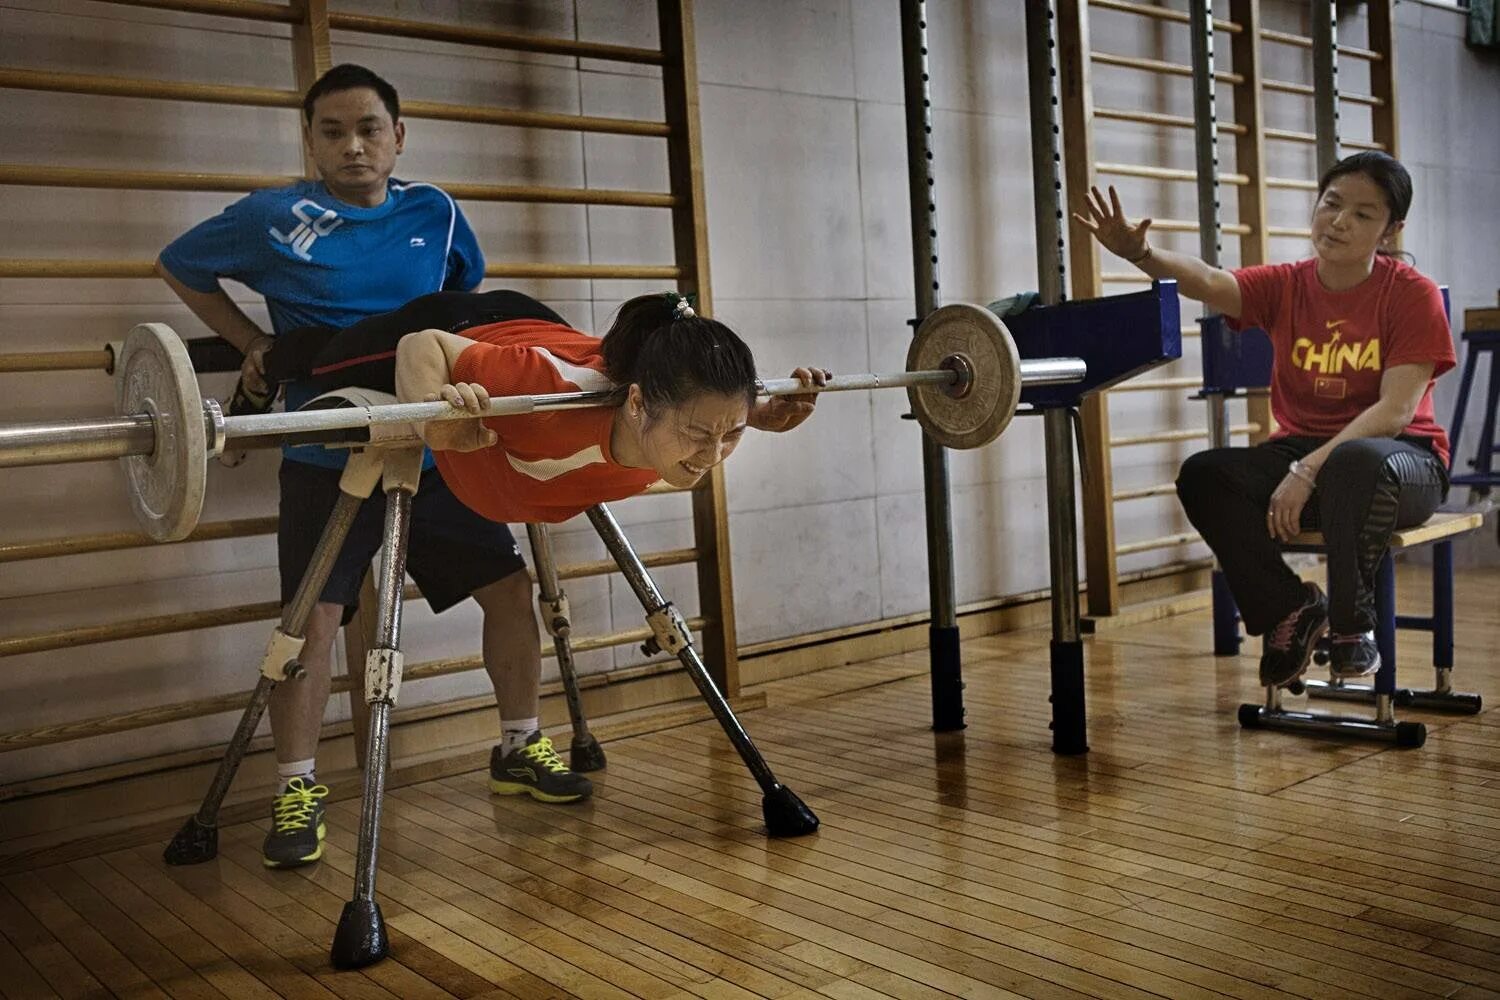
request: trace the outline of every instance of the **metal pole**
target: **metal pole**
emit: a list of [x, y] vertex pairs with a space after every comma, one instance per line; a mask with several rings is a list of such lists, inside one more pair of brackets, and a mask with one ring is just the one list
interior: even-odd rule
[[389, 755], [389, 717], [399, 687], [401, 668], [399, 644], [404, 602], [403, 593], [413, 492], [411, 485], [403, 482], [388, 490], [383, 545], [377, 583], [379, 603], [376, 635], [365, 666], [365, 697], [371, 708], [353, 894], [341, 913], [331, 950], [331, 960], [336, 969], [358, 968], [382, 959], [388, 953], [389, 943], [381, 910], [375, 898], [381, 810]]
[[[1210, 267], [1221, 265], [1222, 243], [1218, 173], [1215, 61], [1212, 0], [1193, 0], [1190, 9], [1191, 50], [1197, 199], [1199, 218], [1199, 255]], [[1212, 575], [1214, 653], [1219, 656], [1238, 655], [1241, 643], [1238, 611], [1226, 578], [1216, 562]], [[1221, 392], [1209, 391], [1204, 394], [1208, 415], [1211, 448], [1226, 448], [1231, 444], [1226, 396]], [[1223, 321], [1205, 304], [1201, 310], [1204, 344]]]
[[1339, 93], [1337, 59], [1337, 12], [1334, 0], [1313, 0], [1311, 7], [1311, 29], [1313, 64], [1317, 169], [1320, 176], [1333, 166], [1340, 158], [1339, 141]]
[[[261, 674], [198, 811], [183, 824], [164, 851], [164, 860], [171, 865], [194, 864], [210, 860], [217, 854], [217, 818], [223, 801], [242, 761], [278, 682], [267, 675], [267, 664], [263, 664]], [[325, 585], [359, 509], [366, 498], [341, 492], [293, 599], [282, 611], [281, 636], [301, 641], [305, 634], [306, 623]], [[281, 664], [288, 667], [287, 677], [301, 676], [300, 666]]]
[[1026, 0], [1027, 59], [1039, 298], [1042, 305], [1054, 305], [1065, 300], [1066, 264], [1062, 191], [1055, 0]]
[[[1043, 414], [1045, 451], [1052, 614], [1051, 672], [1053, 717], [1053, 751], [1062, 754], [1075, 754], [1087, 751], [1084, 691], [1084, 662], [1079, 615], [1079, 584], [1071, 408], [1050, 406]], [[1055, 305], [1064, 299], [1065, 277], [1057, 83], [1056, 13], [1052, 0], [1026, 0], [1027, 57], [1036, 231], [1038, 284], [1042, 305]]]
[[[946, 450], [926, 435], [922, 436], [928, 567], [931, 614], [930, 646], [933, 728], [939, 732], [964, 728], [962, 669], [956, 608], [951, 503]], [[901, 0], [904, 90], [914, 275], [916, 322], [921, 323], [939, 304], [931, 110], [925, 0]]]
[[540, 606], [546, 630], [552, 637], [573, 731], [570, 753], [570, 764], [573, 771], [580, 773], [601, 770], [605, 765], [605, 755], [597, 740], [589, 730], [587, 719], [582, 707], [569, 636], [571, 625], [566, 597], [561, 589], [552, 548], [549, 529], [543, 524], [527, 523], [527, 532], [537, 576]]
[[763, 812], [769, 834], [776, 837], [799, 836], [816, 831], [819, 819], [791, 790], [777, 781], [770, 767], [738, 720], [724, 696], [718, 689], [692, 642], [684, 620], [675, 607], [665, 599], [608, 508], [601, 504], [589, 509], [587, 516], [640, 602], [655, 635], [654, 648], [677, 656], [763, 792]]
[[[443, 402], [423, 402], [220, 417], [218, 425], [210, 427], [209, 439], [244, 448], [278, 447], [284, 443], [366, 443], [356, 435], [374, 426], [476, 418]], [[0, 426], [0, 468], [115, 459], [136, 455], [150, 455], [156, 447], [155, 423], [149, 413]], [[807, 387], [795, 379], [763, 380], [759, 394], [768, 396], [926, 386], [959, 386], [969, 377], [962, 366], [924, 371], [834, 376], [825, 387]], [[613, 390], [495, 397], [483, 418], [618, 405], [620, 397]], [[1086, 376], [1086, 365], [1080, 358], [1023, 359], [1019, 376], [1023, 385], [1052, 385], [1079, 382]]]

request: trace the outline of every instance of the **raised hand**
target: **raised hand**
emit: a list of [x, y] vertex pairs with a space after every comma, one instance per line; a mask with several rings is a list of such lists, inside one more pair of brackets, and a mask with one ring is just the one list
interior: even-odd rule
[[1128, 261], [1137, 262], [1146, 255], [1149, 250], [1146, 237], [1153, 220], [1147, 218], [1132, 226], [1126, 217], [1114, 186], [1108, 187], [1109, 197], [1108, 202], [1095, 185], [1085, 200], [1086, 214], [1074, 212], [1074, 218], [1092, 233], [1104, 248]]

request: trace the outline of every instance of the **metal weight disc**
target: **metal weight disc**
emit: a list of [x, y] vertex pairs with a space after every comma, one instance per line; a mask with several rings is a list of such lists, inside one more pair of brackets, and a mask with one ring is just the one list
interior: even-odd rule
[[198, 523], [205, 495], [207, 471], [207, 437], [202, 403], [188, 351], [178, 336], [165, 324], [147, 323], [132, 328], [116, 358], [116, 395], [119, 414], [150, 413], [155, 427], [155, 449], [149, 456], [131, 456], [121, 460], [126, 474], [131, 505], [145, 532], [155, 541], [176, 541], [188, 536]]
[[997, 316], [980, 306], [958, 303], [938, 308], [920, 325], [908, 352], [907, 371], [928, 370], [950, 367], [966, 367], [971, 377], [967, 386], [958, 390], [936, 386], [916, 386], [907, 388], [914, 416], [931, 437], [943, 446], [956, 449], [978, 448], [993, 441], [1005, 430], [1015, 413], [1021, 396], [1020, 357], [1011, 335]]

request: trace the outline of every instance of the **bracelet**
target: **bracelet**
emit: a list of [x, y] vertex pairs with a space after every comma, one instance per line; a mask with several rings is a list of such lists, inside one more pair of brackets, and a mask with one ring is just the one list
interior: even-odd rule
[[1149, 243], [1147, 243], [1143, 252], [1137, 258], [1126, 258], [1128, 263], [1134, 265], [1138, 265], [1148, 259], [1153, 254], [1153, 249]]
[[1315, 488], [1317, 484], [1315, 474], [1305, 465], [1299, 460], [1293, 460], [1289, 466], [1289, 473]]

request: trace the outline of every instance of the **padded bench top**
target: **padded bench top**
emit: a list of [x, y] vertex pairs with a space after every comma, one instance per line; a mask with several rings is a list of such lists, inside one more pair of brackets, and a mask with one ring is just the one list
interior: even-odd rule
[[[1479, 529], [1483, 523], [1484, 515], [1482, 511], [1474, 512], [1438, 513], [1422, 524], [1396, 531], [1392, 534], [1390, 546], [1393, 551], [1431, 543]], [[1298, 535], [1285, 547], [1291, 549], [1312, 550], [1321, 549], [1325, 541], [1320, 532], [1305, 532]]]

